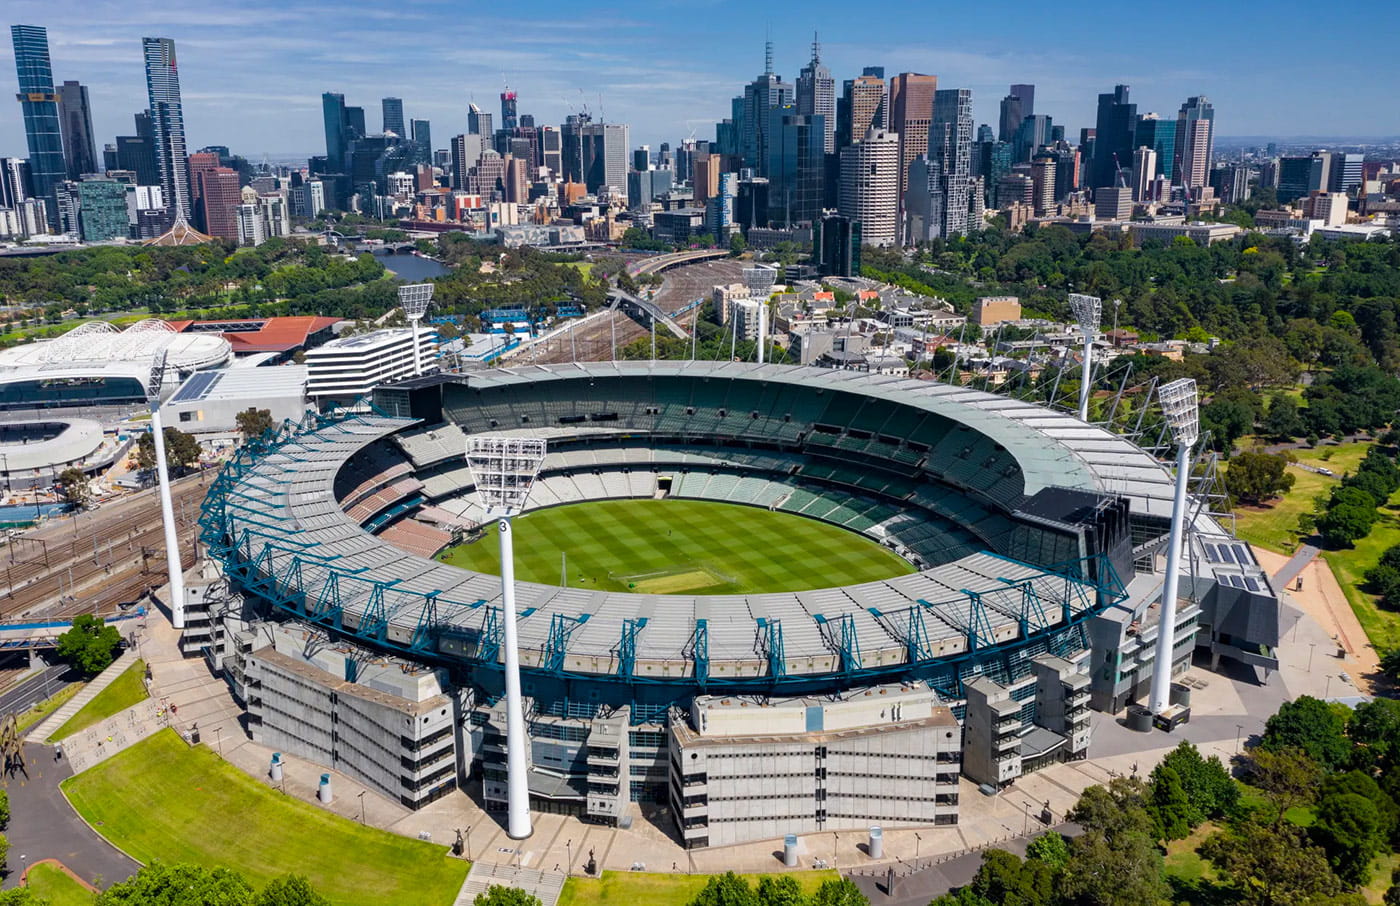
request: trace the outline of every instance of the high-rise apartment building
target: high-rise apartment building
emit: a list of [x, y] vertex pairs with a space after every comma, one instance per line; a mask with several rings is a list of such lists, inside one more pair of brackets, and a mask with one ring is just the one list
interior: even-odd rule
[[560, 130], [552, 126], [542, 126], [539, 134], [540, 144], [541, 166], [546, 167], [555, 178], [561, 177], [562, 172], [563, 153], [562, 136]]
[[1173, 182], [1190, 190], [1208, 185], [1213, 149], [1214, 132], [1213, 128], [1214, 114], [1213, 106], [1205, 96], [1189, 97], [1182, 105], [1177, 116], [1175, 132], [1175, 161], [1173, 169]]
[[721, 169], [721, 155], [712, 153], [692, 155], [692, 183], [693, 201], [696, 206], [704, 205], [715, 193], [718, 188]]
[[829, 69], [820, 61], [820, 45], [814, 35], [811, 60], [800, 72], [796, 85], [796, 105], [798, 114], [807, 116], [818, 115], [824, 117], [825, 129], [824, 143], [825, 153], [830, 154], [835, 151], [835, 81]]
[[1134, 151], [1132, 170], [1132, 198], [1134, 202], [1144, 202], [1152, 200], [1151, 186], [1158, 174], [1157, 153], [1154, 149], [1145, 145], [1141, 145]]
[[765, 72], [744, 88], [739, 136], [740, 153], [746, 166], [754, 168], [761, 175], [765, 175], [770, 158], [771, 137], [769, 130], [773, 122], [771, 110], [793, 106], [795, 89], [772, 71], [772, 43], [765, 44]]
[[501, 129], [509, 133], [514, 131], [520, 125], [519, 121], [517, 103], [517, 95], [515, 91], [507, 89], [500, 94], [501, 116]]
[[1149, 113], [1138, 117], [1134, 139], [1137, 147], [1149, 147], [1154, 151], [1158, 175], [1171, 178], [1176, 161], [1176, 122], [1161, 119], [1156, 113]]
[[387, 133], [391, 132], [400, 138], [407, 137], [406, 132], [402, 98], [386, 97], [381, 100], [382, 120], [382, 132]]
[[198, 175], [200, 202], [200, 223], [204, 232], [211, 236], [223, 238], [238, 242], [239, 238], [237, 210], [242, 201], [237, 172], [231, 168], [217, 167], [201, 170]]
[[1129, 85], [1117, 85], [1112, 93], [1099, 94], [1093, 156], [1091, 163], [1091, 178], [1087, 188], [1113, 187], [1117, 185], [1117, 174], [1119, 166], [1126, 170], [1130, 164], [1132, 151], [1136, 146], [1135, 139], [1137, 108], [1129, 99]]
[[1332, 157], [1329, 178], [1329, 191], [1334, 192], [1349, 193], [1362, 184], [1363, 178], [1364, 155], [1359, 153], [1349, 153], [1333, 152]]
[[970, 222], [972, 176], [970, 172], [973, 125], [971, 91], [966, 89], [941, 89], [936, 92], [927, 155], [915, 161], [911, 168], [906, 203], [906, 241], [910, 243], [963, 234], [982, 225]]
[[872, 128], [884, 129], [887, 125], [888, 102], [883, 75], [868, 73], [844, 82], [842, 95], [837, 105], [837, 115], [838, 119], [836, 141], [839, 148], [860, 140]]
[[863, 243], [874, 246], [891, 246], [899, 241], [899, 205], [900, 135], [887, 130], [871, 129], [861, 141], [841, 149], [840, 195], [838, 209], [840, 214], [860, 224]]
[[[147, 87], [154, 139], [154, 150], [163, 193], [173, 221], [188, 220], [191, 214], [191, 205], [186, 156], [186, 147], [180, 87], [174, 41], [168, 38], [149, 38], [143, 38]], [[236, 231], [231, 238], [236, 239]]]
[[17, 97], [21, 107], [28, 150], [31, 186], [35, 196], [47, 202], [50, 227], [57, 227], [56, 185], [65, 178], [66, 170], [60, 126], [57, 94], [54, 87], [46, 29], [40, 26], [14, 25], [11, 30], [19, 90]]
[[87, 87], [75, 81], [65, 81], [58, 89], [59, 106], [64, 154], [68, 176], [72, 179], [77, 179], [86, 174], [101, 173], [102, 169], [96, 150], [88, 91]]
[[[894, 76], [890, 83], [890, 116], [889, 131], [897, 135], [900, 143], [899, 182], [898, 199], [902, 200], [908, 184], [908, 169], [913, 160], [927, 152], [927, 142], [937, 84], [937, 76], [905, 72]], [[865, 233], [868, 242], [869, 229]]]
[[201, 204], [202, 186], [202, 174], [223, 166], [221, 159], [217, 152], [200, 151], [189, 155], [188, 166], [191, 196], [192, 226], [209, 233], [208, 225], [204, 218], [204, 210]]
[[77, 183], [80, 231], [83, 241], [88, 242], [108, 241], [128, 237], [128, 216], [125, 186], [115, 180], [103, 179], [88, 179]]
[[772, 226], [785, 228], [800, 223], [811, 223], [821, 217], [825, 168], [825, 117], [796, 114], [795, 107], [790, 105], [770, 110], [768, 157], [766, 171], [769, 182], [769, 219]]
[[1055, 194], [1056, 184], [1056, 159], [1053, 153], [1043, 151], [1036, 154], [1031, 160], [1031, 176], [1033, 187], [1033, 213], [1037, 216], [1045, 216], [1053, 211], [1056, 200]]

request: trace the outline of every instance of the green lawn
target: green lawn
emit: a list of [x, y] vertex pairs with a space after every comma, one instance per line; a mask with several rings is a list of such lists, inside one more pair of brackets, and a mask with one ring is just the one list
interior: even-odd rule
[[1281, 553], [1292, 553], [1300, 539], [1297, 530], [1298, 516], [1313, 509], [1313, 498], [1332, 489], [1346, 472], [1355, 470], [1369, 447], [1370, 443], [1351, 443], [1339, 445], [1323, 445], [1316, 448], [1293, 451], [1298, 463], [1332, 470], [1335, 476], [1325, 476], [1290, 464], [1288, 471], [1295, 479], [1294, 488], [1287, 494], [1267, 507], [1239, 508], [1236, 512], [1236, 531], [1241, 540]]
[[50, 715], [73, 697], [83, 688], [83, 684], [79, 682], [70, 684], [48, 699], [35, 705], [17, 716], [17, 732], [23, 733], [32, 726]]
[[363, 826], [277, 792], [220, 759], [205, 746], [190, 748], [169, 728], [64, 782], [62, 787], [77, 812], [102, 835], [139, 861], [190, 862], [208, 866], [225, 865], [242, 872], [255, 887], [287, 873], [304, 874], [315, 888], [334, 903], [346, 906], [447, 906], [453, 902], [469, 867], [465, 861], [448, 858], [445, 847], [410, 839]]
[[145, 661], [138, 659], [104, 689], [78, 711], [49, 737], [50, 741], [59, 741], [100, 722], [149, 697], [144, 684]]
[[24, 885], [51, 906], [92, 906], [92, 891], [74, 880], [69, 873], [52, 864], [46, 863], [39, 863], [30, 868], [28, 878]]
[[50, 906], [91, 906], [95, 895], [64, 871], [51, 863], [39, 863], [32, 866], [28, 872], [26, 885], [35, 895], [43, 900]]
[[[708, 875], [604, 871], [599, 879], [573, 877], [567, 881], [560, 897], [558, 906], [596, 906], [600, 904], [616, 904], [620, 906], [686, 906], [708, 882]], [[823, 882], [839, 878], [837, 871], [801, 871], [790, 875], [798, 882], [804, 896], [810, 896]], [[754, 886], [762, 875], [741, 875]]]
[[[689, 500], [612, 500], [583, 503], [540, 510], [517, 519], [514, 544], [517, 579], [557, 585], [561, 578], [561, 552], [567, 555], [567, 584], [574, 587], [653, 594], [731, 594], [804, 590], [870, 581], [913, 572], [912, 565], [862, 535], [804, 517], [747, 506]], [[439, 560], [488, 573], [499, 572], [499, 543], [489, 531], [482, 540], [444, 551]]]
[[1388, 547], [1400, 543], [1400, 507], [1397, 503], [1398, 494], [1387, 507], [1381, 509], [1381, 516], [1367, 537], [1359, 541], [1350, 549], [1323, 552], [1323, 556], [1332, 570], [1369, 640], [1380, 651], [1400, 647], [1400, 614], [1379, 609], [1374, 597], [1361, 589], [1365, 572], [1378, 563], [1380, 556]]

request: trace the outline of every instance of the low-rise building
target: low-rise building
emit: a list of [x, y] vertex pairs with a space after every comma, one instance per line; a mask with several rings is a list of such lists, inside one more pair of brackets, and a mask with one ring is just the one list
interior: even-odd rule
[[420, 329], [416, 359], [414, 349], [414, 331], [406, 328], [380, 330], [336, 339], [307, 352], [305, 362], [308, 368], [307, 395], [317, 402], [356, 401], [379, 384], [415, 375], [416, 360], [426, 372], [436, 367], [437, 335], [434, 330]]

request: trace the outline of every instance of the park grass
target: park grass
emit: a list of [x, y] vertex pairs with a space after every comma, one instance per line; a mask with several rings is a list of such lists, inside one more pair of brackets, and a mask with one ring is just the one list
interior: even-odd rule
[[92, 906], [95, 895], [65, 871], [54, 864], [41, 862], [33, 865], [28, 871], [25, 884], [34, 895], [46, 902], [50, 906]]
[[[1279, 553], [1291, 554], [1299, 543], [1298, 517], [1313, 510], [1313, 500], [1318, 494], [1330, 493], [1346, 472], [1355, 472], [1370, 446], [1369, 441], [1335, 445], [1321, 445], [1315, 448], [1290, 451], [1298, 463], [1288, 465], [1288, 473], [1295, 477], [1294, 487], [1284, 496], [1263, 507], [1239, 507], [1235, 512], [1237, 536], [1242, 540]], [[1335, 475], [1327, 476], [1303, 469], [1300, 465], [1330, 469]]]
[[137, 659], [109, 685], [95, 696], [49, 737], [49, 741], [57, 742], [98, 723], [148, 698], [148, 693], [144, 684], [145, 661]]
[[140, 862], [194, 863], [210, 867], [225, 865], [240, 872], [257, 888], [289, 872], [304, 875], [316, 890], [337, 906], [446, 906], [454, 901], [469, 867], [465, 861], [448, 858], [445, 848], [361, 825], [275, 791], [217, 757], [207, 746], [188, 747], [173, 730], [166, 729], [61, 784], [77, 813], [109, 841]]
[[1364, 574], [1378, 563], [1381, 555], [1387, 548], [1400, 543], [1400, 493], [1388, 505], [1380, 510], [1380, 517], [1367, 537], [1358, 541], [1349, 549], [1323, 552], [1323, 556], [1332, 571], [1369, 641], [1380, 653], [1400, 646], [1400, 614], [1380, 609], [1376, 597], [1363, 591]]
[[83, 688], [83, 683], [71, 683], [54, 695], [19, 714], [16, 721], [17, 731], [22, 734], [31, 727], [46, 718], [65, 704]]
[[[572, 877], [566, 882], [557, 906], [685, 906], [691, 902], [709, 880], [709, 876], [699, 874], [604, 871], [599, 879]], [[835, 870], [794, 872], [790, 874], [797, 882], [804, 896], [810, 896], [823, 882], [839, 879], [839, 874]], [[752, 885], [756, 885], [762, 874], [740, 875]]]
[[572, 261], [566, 263], [570, 266], [578, 270], [584, 278], [590, 277], [594, 266], [594, 262], [582, 261]]
[[[805, 517], [748, 506], [689, 500], [657, 500], [637, 499], [587, 502], [537, 511], [517, 519], [514, 544], [517, 579], [554, 585], [560, 581], [561, 554], [566, 554], [568, 586], [622, 592], [706, 595], [793, 591], [867, 582], [913, 572], [911, 564], [859, 534]], [[489, 531], [480, 541], [454, 547], [438, 555], [445, 562], [483, 572], [499, 574], [499, 544]]]

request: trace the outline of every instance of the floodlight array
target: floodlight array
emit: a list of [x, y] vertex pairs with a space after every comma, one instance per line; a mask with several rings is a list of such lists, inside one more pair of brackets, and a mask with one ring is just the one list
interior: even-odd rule
[[1070, 294], [1068, 298], [1071, 309], [1079, 325], [1086, 333], [1097, 331], [1101, 323], [1102, 303], [1101, 298], [1082, 294]]
[[410, 320], [416, 320], [422, 317], [431, 303], [435, 285], [431, 283], [422, 284], [402, 285], [397, 289], [399, 304], [405, 314]]
[[1182, 378], [1159, 387], [1158, 393], [1159, 403], [1168, 426], [1178, 444], [1187, 447], [1194, 445], [1199, 436], [1199, 413], [1197, 388], [1195, 380], [1191, 378]]
[[543, 438], [527, 437], [473, 436], [467, 439], [466, 457], [481, 502], [492, 516], [514, 515], [523, 509], [546, 452], [546, 442]]

